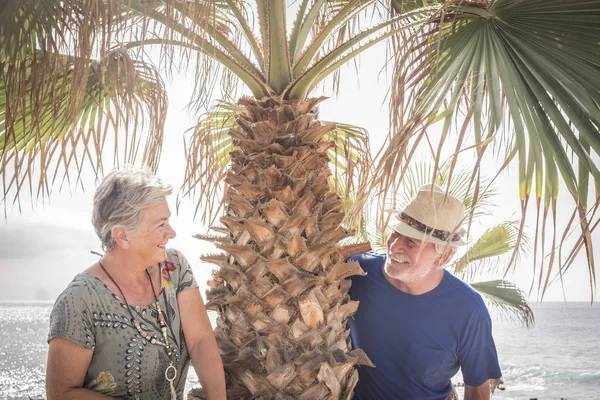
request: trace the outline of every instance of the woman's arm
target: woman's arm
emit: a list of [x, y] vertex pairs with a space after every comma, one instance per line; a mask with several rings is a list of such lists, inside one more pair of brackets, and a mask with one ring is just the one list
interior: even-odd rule
[[111, 398], [95, 391], [82, 388], [85, 376], [93, 355], [93, 350], [81, 346], [65, 338], [56, 337], [50, 340], [48, 354], [46, 374], [46, 392], [47, 400], [64, 400], [111, 399]]
[[226, 399], [225, 380], [223, 367], [221, 358], [219, 354], [214, 334], [201, 296], [198, 287], [180, 292], [177, 297], [182, 327], [184, 335], [194, 368], [198, 376], [200, 382], [209, 400]]

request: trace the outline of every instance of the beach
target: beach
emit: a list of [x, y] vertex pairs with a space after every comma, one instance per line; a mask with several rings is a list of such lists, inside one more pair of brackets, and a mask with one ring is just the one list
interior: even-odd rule
[[[600, 306], [587, 303], [543, 303], [533, 305], [536, 321], [535, 327], [528, 329], [501, 318], [493, 312], [494, 334], [504, 378], [504, 390], [497, 391], [493, 398], [507, 400], [535, 399], [542, 400], [600, 400], [600, 335], [596, 332], [600, 322]], [[5, 302], [0, 304], [0, 313], [5, 334], [0, 344], [0, 399], [44, 399], [44, 380], [47, 346], [46, 341], [48, 318], [52, 306], [52, 302]], [[199, 384], [191, 368], [187, 382], [188, 389]], [[210, 316], [213, 323], [216, 317], [212, 312]], [[455, 382], [460, 382], [460, 376], [456, 376]]]

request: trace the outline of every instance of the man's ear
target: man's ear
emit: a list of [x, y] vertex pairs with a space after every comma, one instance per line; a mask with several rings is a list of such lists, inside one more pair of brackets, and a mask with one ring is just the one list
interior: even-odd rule
[[455, 252], [455, 248], [451, 246], [447, 246], [447, 247], [444, 251], [439, 257], [437, 261], [438, 266], [441, 267], [446, 265], [450, 260], [454, 254]]
[[125, 229], [121, 227], [115, 227], [112, 231], [113, 238], [117, 246], [120, 247], [125, 250], [128, 250], [130, 246], [129, 239], [129, 238]]

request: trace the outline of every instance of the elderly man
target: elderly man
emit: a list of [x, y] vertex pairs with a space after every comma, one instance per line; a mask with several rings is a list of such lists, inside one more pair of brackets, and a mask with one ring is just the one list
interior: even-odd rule
[[452, 392], [451, 379], [461, 368], [465, 385], [465, 399], [490, 399], [490, 379], [501, 378], [501, 373], [492, 334], [491, 320], [481, 296], [470, 287], [444, 269], [457, 247], [465, 244], [462, 238], [464, 231], [459, 227], [464, 219], [464, 208], [461, 201], [444, 193], [440, 188], [427, 185], [420, 190], [414, 200], [401, 212], [397, 214], [390, 226], [392, 232], [387, 241], [387, 254], [365, 253], [350, 258], [358, 261], [368, 275], [352, 277], [351, 299], [361, 301], [355, 317], [348, 322], [354, 347], [363, 349], [376, 367], [359, 367], [359, 381], [355, 390], [355, 399], [446, 399]]

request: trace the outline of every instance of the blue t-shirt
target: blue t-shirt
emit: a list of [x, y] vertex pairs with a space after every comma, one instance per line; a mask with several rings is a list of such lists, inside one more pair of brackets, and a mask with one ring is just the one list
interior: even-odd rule
[[384, 276], [383, 267], [387, 256], [374, 253], [365, 253], [350, 258], [358, 261], [367, 274], [366, 276], [352, 276], [351, 299], [361, 301], [355, 317], [348, 320], [353, 346], [364, 350], [376, 367], [359, 366], [359, 380], [354, 393], [356, 399], [364, 400], [385, 399], [446, 399], [452, 391], [451, 379], [461, 367], [465, 385], [478, 386], [490, 379], [500, 378], [501, 374], [496, 350], [492, 335], [491, 319], [481, 296], [468, 285], [445, 270], [440, 284], [430, 292], [420, 295], [410, 295], [395, 288]]

